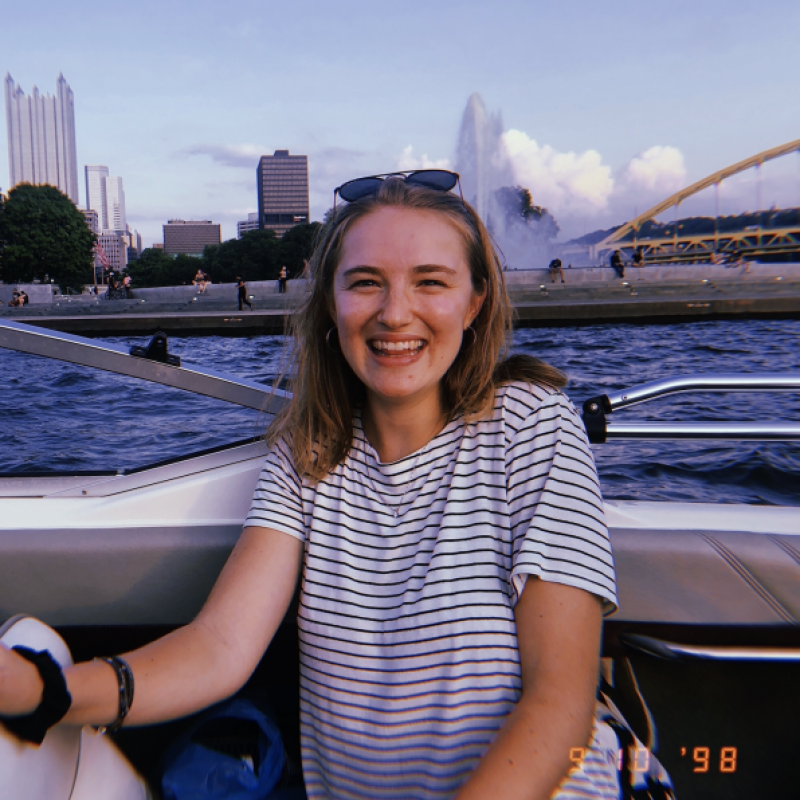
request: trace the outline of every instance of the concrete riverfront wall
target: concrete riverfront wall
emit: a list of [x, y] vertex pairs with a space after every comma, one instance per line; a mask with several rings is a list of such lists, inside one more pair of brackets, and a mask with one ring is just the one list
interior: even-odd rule
[[[193, 298], [197, 297], [197, 288], [193, 285], [184, 285], [180, 286], [137, 289], [133, 286], [132, 295], [135, 299], [140, 299], [150, 302], [191, 302]], [[269, 297], [279, 297], [278, 282], [274, 281], [261, 281], [247, 282], [247, 295], [255, 301], [262, 301]], [[237, 285], [233, 283], [213, 283], [207, 286], [204, 295], [210, 299], [217, 299], [236, 302], [238, 295]], [[305, 294], [307, 281], [300, 279], [287, 281], [286, 299], [296, 299]]]
[[[800, 280], [800, 263], [766, 264], [751, 262], [749, 266], [727, 267], [723, 265], [691, 264], [648, 266], [640, 268], [626, 267], [624, 280], [631, 282], [689, 284], [706, 280], [734, 281], [744, 283], [761, 281], [779, 277], [789, 280]], [[605, 286], [621, 284], [621, 280], [611, 267], [569, 267], [564, 266], [563, 271], [567, 285]], [[133, 288], [133, 297], [150, 302], [189, 302], [198, 295], [194, 285], [178, 286], [141, 289]], [[504, 273], [508, 291], [529, 289], [551, 284], [549, 269], [511, 270]], [[277, 281], [247, 282], [248, 297], [253, 297], [256, 302], [279, 296]], [[205, 294], [210, 299], [222, 299], [235, 302], [237, 297], [236, 283], [209, 284]], [[308, 282], [301, 279], [288, 280], [286, 299], [297, 299], [306, 292]]]
[[52, 284], [4, 284], [0, 283], [0, 303], [7, 305], [11, 301], [14, 290], [19, 289], [25, 291], [29, 298], [29, 305], [44, 304], [49, 304], [53, 302], [54, 293]]
[[[647, 283], [692, 283], [707, 280], [733, 281], [745, 283], [780, 277], [786, 280], [800, 280], [800, 263], [767, 263], [749, 262], [749, 265], [729, 267], [704, 263], [649, 266], [639, 268], [626, 266], [624, 279], [620, 279], [611, 267], [563, 267], [563, 275], [567, 284], [580, 285], [597, 285], [620, 284], [622, 280]], [[504, 273], [508, 290], [531, 288], [552, 283], [549, 268], [528, 270], [510, 270]]]

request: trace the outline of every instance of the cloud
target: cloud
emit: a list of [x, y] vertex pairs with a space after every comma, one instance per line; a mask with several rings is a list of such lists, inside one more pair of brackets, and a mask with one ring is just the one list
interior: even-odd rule
[[601, 155], [596, 150], [588, 150], [582, 153], [568, 152], [563, 153], [548, 145], [541, 146], [524, 132], [512, 129], [503, 134], [503, 139], [519, 184], [530, 189], [535, 204], [545, 206], [557, 215], [575, 213], [594, 214], [604, 211], [607, 207], [614, 185], [611, 168], [603, 164]]
[[422, 169], [451, 169], [451, 164], [450, 160], [446, 158], [434, 160], [429, 158], [427, 154], [418, 157], [413, 154], [413, 145], [408, 145], [402, 152], [401, 156], [397, 159], [396, 168], [402, 171]]
[[649, 193], [657, 193], [665, 197], [683, 188], [686, 184], [686, 170], [682, 153], [676, 147], [656, 145], [637, 155], [623, 167], [619, 174], [620, 183], [633, 190], [642, 190]]
[[228, 145], [221, 145], [206, 143], [200, 143], [183, 148], [175, 153], [175, 157], [207, 156], [217, 163], [230, 167], [255, 169], [261, 156], [271, 154], [270, 150], [264, 147], [250, 144]]

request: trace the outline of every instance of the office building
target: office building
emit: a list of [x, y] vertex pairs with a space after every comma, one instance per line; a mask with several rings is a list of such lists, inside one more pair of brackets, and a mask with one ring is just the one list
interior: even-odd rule
[[104, 231], [98, 237], [98, 243], [109, 262], [110, 268], [118, 272], [123, 270], [128, 265], [128, 241], [126, 236], [123, 232], [113, 231]]
[[82, 212], [86, 220], [87, 225], [92, 232], [96, 234], [100, 233], [99, 221], [97, 212], [92, 209], [84, 209]]
[[95, 212], [97, 216], [100, 230], [109, 230], [107, 211], [106, 180], [110, 174], [107, 166], [95, 165], [91, 166], [87, 165], [85, 169], [86, 199], [86, 208]]
[[106, 189], [106, 197], [108, 225], [108, 229], [116, 231], [127, 231], [127, 224], [125, 208], [125, 197], [122, 184], [122, 178], [118, 177], [108, 177], [105, 179]]
[[133, 248], [136, 250], [137, 256], [143, 251], [143, 240], [141, 234], [135, 230], [131, 230], [130, 226], [127, 226], [127, 234], [129, 242], [129, 248]]
[[9, 157], [10, 189], [21, 183], [55, 186], [79, 205], [78, 181], [74, 111], [74, 96], [68, 84], [61, 73], [58, 78], [56, 96], [41, 95], [34, 85], [31, 95], [26, 95], [7, 72], [4, 88]]
[[97, 213], [101, 231], [127, 231], [127, 224], [125, 205], [125, 197], [122, 178], [110, 176], [108, 167], [101, 165], [86, 165], [85, 170], [86, 194], [87, 201], [85, 206]]
[[237, 222], [237, 238], [241, 239], [244, 233], [251, 231], [257, 230], [260, 228], [259, 221], [259, 216], [258, 211], [254, 213], [249, 213], [247, 221], [241, 221]]
[[260, 228], [273, 230], [280, 236], [295, 225], [309, 222], [309, 189], [307, 156], [290, 155], [288, 150], [276, 150], [273, 156], [262, 156], [257, 167], [257, 183]]
[[198, 221], [170, 220], [163, 228], [165, 253], [172, 255], [184, 254], [198, 256], [202, 254], [205, 247], [211, 245], [219, 245], [221, 241], [221, 226], [210, 221]]

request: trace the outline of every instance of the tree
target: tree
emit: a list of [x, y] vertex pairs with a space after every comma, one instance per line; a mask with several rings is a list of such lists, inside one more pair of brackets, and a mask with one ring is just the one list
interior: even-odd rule
[[[129, 263], [126, 269], [135, 287], [144, 288], [173, 285], [175, 276], [175, 260], [161, 249], [155, 248], [145, 248], [137, 260]], [[183, 281], [177, 280], [178, 285]]]
[[303, 261], [310, 258], [317, 233], [320, 227], [319, 223], [297, 225], [288, 230], [279, 240], [272, 230], [259, 230], [247, 232], [239, 239], [232, 239], [217, 245], [205, 247], [203, 258], [204, 269], [215, 282], [233, 282], [239, 275], [247, 281], [277, 280], [281, 267], [285, 265], [291, 277], [299, 277], [304, 269]]
[[290, 277], [295, 278], [301, 277], [304, 269], [304, 261], [310, 258], [322, 225], [318, 223], [296, 225], [285, 233], [279, 243], [278, 253], [279, 267], [285, 265]]
[[27, 283], [52, 279], [65, 291], [69, 288], [78, 289], [93, 279], [93, 249], [96, 237], [87, 226], [85, 218], [69, 197], [54, 187], [45, 185], [20, 184], [10, 191], [7, 199], [0, 207], [0, 276], [5, 283]]
[[205, 247], [203, 256], [204, 268], [214, 282], [234, 282], [237, 276], [249, 281], [255, 281], [276, 279], [281, 265], [276, 265], [278, 240], [273, 230], [257, 230], [245, 233], [241, 239], [231, 239], [219, 245]]
[[516, 227], [521, 226], [535, 230], [537, 236], [547, 239], [554, 239], [558, 234], [560, 229], [554, 217], [545, 207], [534, 205], [530, 191], [518, 185], [517, 187], [502, 187], [496, 191], [495, 196], [498, 205], [504, 216], [506, 230], [512, 230]]

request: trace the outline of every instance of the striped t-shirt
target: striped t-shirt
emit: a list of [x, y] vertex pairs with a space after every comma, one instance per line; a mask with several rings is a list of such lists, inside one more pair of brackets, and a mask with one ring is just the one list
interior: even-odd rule
[[422, 449], [394, 463], [381, 463], [356, 418], [353, 444], [345, 460], [315, 486], [297, 476], [286, 443], [278, 442], [268, 454], [246, 525], [267, 527], [295, 536], [306, 543], [298, 621], [301, 653], [301, 720], [304, 775], [309, 798], [448, 798], [454, 795], [480, 760], [521, 693], [521, 678], [513, 608], [528, 575], [577, 587], [599, 596], [611, 608], [616, 602], [614, 569], [595, 467], [580, 419], [563, 393], [515, 382], [498, 389], [491, 417], [478, 422], [452, 421]]

